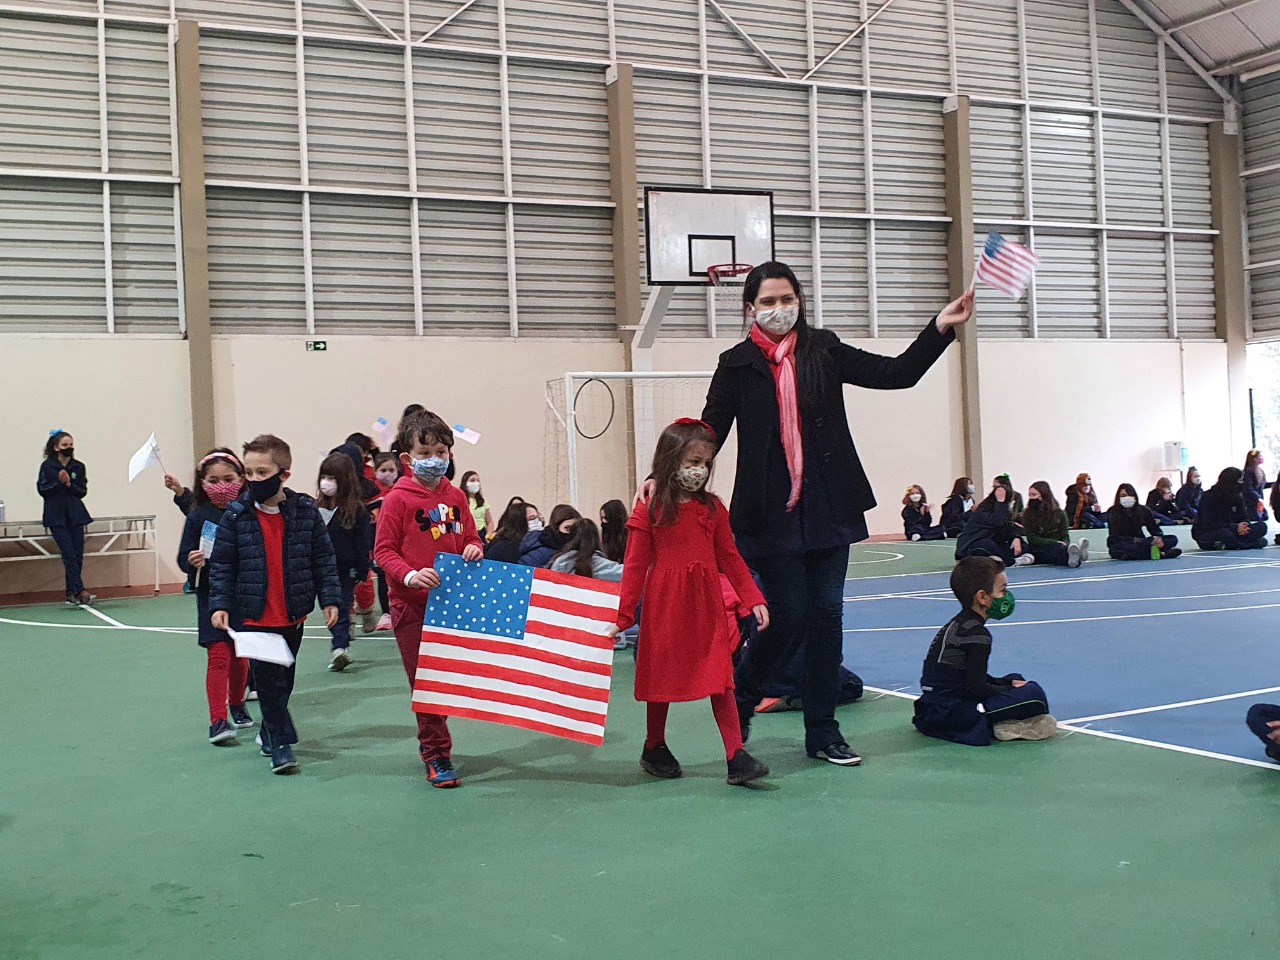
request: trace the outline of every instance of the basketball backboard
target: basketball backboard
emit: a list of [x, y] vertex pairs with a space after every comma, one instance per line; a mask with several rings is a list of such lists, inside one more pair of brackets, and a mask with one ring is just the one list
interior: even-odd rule
[[647, 248], [647, 281], [650, 286], [693, 286], [709, 284], [707, 268], [716, 264], [739, 263], [758, 264], [774, 259], [773, 196], [772, 192], [674, 187], [645, 187], [645, 217]]

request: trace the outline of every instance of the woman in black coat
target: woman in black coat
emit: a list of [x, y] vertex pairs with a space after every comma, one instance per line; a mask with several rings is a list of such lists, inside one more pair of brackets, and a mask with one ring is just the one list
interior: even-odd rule
[[67, 604], [74, 606], [92, 603], [95, 598], [87, 592], [82, 581], [85, 529], [93, 521], [82, 501], [87, 494], [87, 473], [84, 464], [74, 458], [74, 437], [61, 430], [55, 430], [50, 433], [44, 449], [45, 458], [39, 470], [36, 489], [44, 501], [42, 522], [54, 539], [60, 551], [64, 567], [64, 576]]
[[915, 385], [955, 338], [953, 327], [968, 320], [973, 310], [971, 293], [947, 306], [899, 357], [879, 356], [842, 343], [835, 333], [807, 325], [802, 287], [789, 266], [771, 261], [757, 267], [747, 276], [743, 292], [744, 314], [752, 323], [749, 337], [720, 356], [702, 415], [722, 444], [736, 421], [738, 433], [737, 472], [729, 517], [740, 552], [760, 578], [770, 609], [771, 628], [763, 633], [734, 679], [740, 720], [745, 741], [752, 713], [775, 666], [797, 644], [804, 649], [803, 703], [808, 755], [842, 765], [858, 764], [861, 758], [845, 741], [834, 715], [840, 692], [843, 592], [851, 544], [868, 538], [864, 514], [877, 504], [850, 435], [843, 384], [875, 389], [904, 389]]

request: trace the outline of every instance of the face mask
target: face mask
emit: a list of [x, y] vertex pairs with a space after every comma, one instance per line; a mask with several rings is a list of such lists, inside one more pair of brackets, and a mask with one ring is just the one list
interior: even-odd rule
[[1136, 498], [1125, 496], [1119, 499], [1120, 507], [1127, 509], [1132, 509], [1136, 504]]
[[709, 468], [704, 466], [682, 468], [677, 471], [674, 478], [678, 486], [682, 489], [689, 492], [696, 492], [704, 486], [709, 476]]
[[1015, 598], [1011, 591], [1006, 590], [1005, 596], [993, 598], [990, 608], [988, 610], [988, 618], [996, 620], [1002, 620], [1007, 618], [1013, 613], [1015, 606]]
[[757, 311], [754, 318], [757, 325], [767, 332], [776, 336], [781, 336], [789, 333], [798, 321], [799, 310], [798, 306], [772, 308], [767, 310]]
[[74, 447], [68, 447], [58, 451], [58, 455], [67, 457], [69, 459], [74, 458]]
[[282, 473], [278, 473], [265, 479], [249, 481], [248, 486], [255, 502], [264, 503], [277, 495], [280, 491], [283, 481]]
[[204, 483], [203, 488], [210, 502], [217, 508], [224, 509], [232, 503], [237, 500], [244, 488], [244, 483], [238, 480], [231, 482]]
[[528, 528], [530, 532], [539, 532], [545, 529], [544, 521], [540, 518], [529, 521]]
[[411, 457], [411, 470], [415, 477], [429, 484], [433, 484], [442, 479], [447, 471], [449, 462], [444, 459], [436, 457], [430, 457], [418, 460]]
[[1201, 486], [1201, 479], [1198, 477], [1192, 480], [1191, 479], [1191, 484], [1195, 486]]
[[922, 496], [919, 494], [912, 494], [908, 497], [912, 503], [918, 503], [922, 500]]
[[392, 486], [398, 478], [398, 474], [387, 471], [384, 471], [377, 474], [378, 481], [384, 486]]
[[473, 482], [468, 483], [466, 486], [466, 490], [469, 494], [474, 495], [478, 494], [480, 492], [481, 486], [479, 482]]
[[324, 478], [319, 481], [318, 488], [321, 494], [327, 497], [331, 497], [336, 495], [338, 488], [336, 480], [329, 478]]
[[966, 489], [967, 494], [971, 496], [976, 493], [976, 486], [972, 484], [969, 484]]

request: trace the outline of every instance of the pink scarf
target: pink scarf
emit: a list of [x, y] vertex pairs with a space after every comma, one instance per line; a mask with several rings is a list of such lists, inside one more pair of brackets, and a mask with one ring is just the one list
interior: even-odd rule
[[797, 339], [797, 332], [793, 329], [779, 342], [773, 341], [754, 323], [750, 331], [751, 340], [757, 345], [770, 364], [775, 383], [780, 416], [782, 442], [791, 481], [791, 489], [786, 508], [788, 512], [793, 510], [799, 501], [802, 488], [804, 459], [803, 455], [800, 412], [798, 405], [796, 368], [794, 355]]

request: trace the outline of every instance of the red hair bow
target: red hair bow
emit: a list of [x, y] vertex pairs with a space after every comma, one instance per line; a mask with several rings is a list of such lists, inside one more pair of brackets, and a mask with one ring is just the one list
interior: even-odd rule
[[680, 418], [675, 421], [675, 425], [688, 426], [698, 426], [706, 430], [711, 436], [713, 440], [718, 439], [716, 432], [712, 427], [703, 420], [690, 418]]

